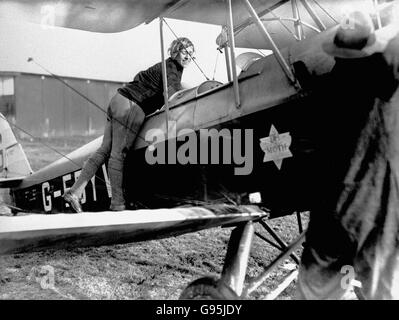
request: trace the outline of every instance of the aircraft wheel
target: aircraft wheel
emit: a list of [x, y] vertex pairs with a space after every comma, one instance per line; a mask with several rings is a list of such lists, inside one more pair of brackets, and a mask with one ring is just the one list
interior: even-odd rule
[[238, 297], [233, 290], [222, 282], [210, 277], [205, 277], [196, 280], [189, 284], [184, 290], [181, 294], [179, 298], [181, 300], [226, 300], [224, 299], [233, 300], [238, 299]]

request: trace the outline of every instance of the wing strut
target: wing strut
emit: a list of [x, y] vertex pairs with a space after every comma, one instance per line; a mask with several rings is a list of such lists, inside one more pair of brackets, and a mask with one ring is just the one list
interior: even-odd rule
[[242, 0], [243, 2], [246, 6], [248, 11], [252, 17], [259, 30], [264, 37], [271, 45], [273, 53], [284, 72], [290, 81], [295, 84], [296, 82], [295, 78], [292, 72], [284, 58], [267, 30], [261, 21], [256, 12], [249, 1], [247, 0]]
[[298, 5], [297, 0], [292, 0], [291, 2], [293, 14], [293, 16], [295, 20], [294, 24], [295, 28], [295, 30], [298, 41], [300, 41], [304, 38], [303, 31], [300, 18]]
[[231, 64], [228, 50], [227, 45], [228, 47], [228, 41], [227, 36], [228, 30], [226, 25], [224, 25], [219, 36], [216, 40], [216, 42], [219, 46], [218, 49], [221, 53], [223, 49], [225, 57], [226, 71], [229, 84], [232, 80], [231, 69]]
[[228, 82], [231, 82], [231, 67], [230, 67], [231, 65], [228, 51], [226, 47], [224, 47], [223, 50], [225, 55], [226, 67], [227, 72]]
[[327, 29], [325, 25], [321, 20], [320, 18], [314, 10], [310, 3], [306, 0], [301, 0], [301, 2], [310, 15], [321, 31], [323, 31]]
[[373, 4], [375, 13], [377, 18], [378, 29], [382, 28], [382, 24], [380, 12], [378, 9], [378, 0], [373, 0]]
[[240, 99], [238, 82], [235, 58], [234, 50], [235, 46], [234, 35], [233, 23], [232, 12], [232, 7], [231, 0], [228, 0], [228, 32], [229, 42], [230, 52], [231, 62], [232, 68], [231, 68], [233, 79], [233, 86], [235, 98], [235, 103], [237, 108], [239, 108], [241, 103], [240, 104]]
[[168, 130], [169, 111], [168, 92], [167, 75], [165, 56], [164, 47], [163, 26], [163, 19], [164, 18], [160, 17], [160, 32], [161, 52], [162, 73], [163, 85], [163, 91], [165, 107], [165, 112], [166, 138], [166, 142], [168, 139], [169, 128]]

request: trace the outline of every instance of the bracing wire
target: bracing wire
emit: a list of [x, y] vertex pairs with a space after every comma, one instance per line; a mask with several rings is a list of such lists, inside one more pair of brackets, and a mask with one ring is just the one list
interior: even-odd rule
[[[80, 165], [53, 147], [41, 141], [40, 143], [42, 144], [51, 150], [58, 154], [64, 158], [65, 158], [74, 164], [78, 167], [80, 167]], [[21, 131], [33, 139], [40, 139], [37, 137], [33, 136], [33, 135], [17, 125], [13, 123], [9, 123], [11, 126]], [[8, 122], [8, 121], [0, 112], [0, 117], [4, 120]]]
[[[210, 80], [206, 75], [204, 72], [197, 63], [190, 53], [188, 52], [191, 58], [191, 59], [194, 63], [205, 78], [206, 80]], [[175, 37], [177, 39], [179, 38], [169, 25], [166, 21], [166, 20], [162, 18], [164, 23], [166, 24], [169, 29]], [[187, 49], [186, 47], [185, 49]]]
[[215, 76], [218, 63], [218, 58], [219, 56], [217, 51], [216, 54], [216, 59], [214, 67], [213, 75], [212, 80], [215, 80]]
[[267, 57], [266, 56], [261, 50], [257, 48], [256, 50], [260, 53], [259, 54], [263, 56], [263, 57]]
[[[95, 107], [108, 116], [107, 111], [105, 110], [95, 102], [70, 85], [57, 75], [53, 73], [37, 62], [32, 58], [30, 58], [32, 57], [28, 58], [28, 62], [33, 62], [48, 73], [57, 80], [61, 82], [70, 89], [83, 98]], [[138, 134], [138, 132], [127, 126], [119, 120], [115, 118], [112, 118], [112, 120], [118, 123], [123, 126], [123, 127], [136, 134], [136, 138], [139, 138], [146, 142], [146, 140]]]
[[[75, 165], [78, 169], [81, 168], [81, 165], [70, 158], [66, 155], [59, 151], [55, 148], [41, 141], [39, 142], [54, 152], [58, 154], [64, 158], [68, 160]], [[19, 126], [15, 124], [11, 123], [9, 123], [11, 126], [21, 131], [27, 135], [31, 138], [35, 140], [38, 140], [39, 138], [33, 135]], [[105, 183], [106, 184], [107, 184], [105, 180], [104, 180], [100, 177], [96, 175], [94, 176], [100, 180], [100, 181]], [[0, 113], [0, 117], [6, 121], [8, 120]], [[111, 169], [117, 170], [116, 169], [111, 167]]]
[[338, 24], [340, 22], [338, 21], [331, 15], [329, 13], [325, 8], [318, 3], [318, 1], [314, 0], [312, 1], [328, 16], [336, 23]]
[[[61, 82], [73, 91], [93, 105], [101, 111], [106, 114], [107, 114], [105, 110], [100, 106], [70, 85], [61, 78], [47, 69], [43, 66], [30, 57], [27, 62], [33, 62], [44, 70], [57, 80]], [[59, 151], [57, 149], [42, 141], [40, 143], [51, 150], [72, 163], [79, 168], [81, 168], [81, 165], [77, 163], [70, 158], [66, 155]], [[35, 140], [39, 140], [39, 138], [33, 135], [27, 131], [13, 123], [9, 123], [10, 125], [19, 130], [30, 137]], [[136, 134], [136, 138], [140, 138], [144, 141], [147, 141], [142, 137], [135, 131], [127, 126], [123, 123], [117, 119], [113, 118], [112, 120], [117, 122], [127, 129], [131, 131]], [[106, 181], [97, 175], [94, 176], [99, 180], [107, 185]], [[2, 115], [0, 116], [7, 121], [7, 119]], [[118, 170], [118, 169], [110, 167], [111, 169]]]
[[[72, 163], [78, 168], [76, 169], [81, 169], [82, 167], [79, 163], [75, 162], [75, 161], [53, 147], [41, 141], [40, 142], [40, 143], [54, 152], [58, 154]], [[31, 138], [35, 140], [38, 140], [39, 138], [31, 134], [17, 125], [10, 123], [10, 125], [19, 130], [23, 132]], [[96, 174], [94, 176], [100, 181], [107, 185], [106, 181]], [[122, 172], [123, 171], [112, 167], [111, 168], [108, 164], [108, 168], [111, 169]], [[1, 117], [7, 121], [7, 120], [2, 114]], [[113, 192], [115, 192], [114, 189]]]
[[298, 40], [298, 38], [296, 36], [283, 21], [271, 10], [267, 10], [273, 15], [273, 17], [277, 19], [280, 23], [294, 38]]

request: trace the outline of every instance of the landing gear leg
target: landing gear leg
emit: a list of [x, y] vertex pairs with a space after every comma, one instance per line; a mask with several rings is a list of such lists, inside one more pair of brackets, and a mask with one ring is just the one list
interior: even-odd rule
[[237, 296], [241, 296], [243, 290], [250, 252], [252, 242], [254, 233], [254, 226], [252, 222], [249, 222], [244, 225], [238, 227], [232, 231], [226, 255], [225, 262], [222, 274], [221, 281], [234, 290]]
[[235, 228], [231, 234], [221, 278], [219, 280], [207, 277], [199, 279], [191, 283], [181, 294], [180, 299], [195, 299], [199, 300], [204, 299], [237, 299], [242, 295], [248, 262], [254, 231], [254, 227], [252, 222], [248, 222]]

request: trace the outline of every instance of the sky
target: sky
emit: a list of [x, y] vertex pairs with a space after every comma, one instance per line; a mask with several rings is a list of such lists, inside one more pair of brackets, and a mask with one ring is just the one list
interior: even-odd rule
[[[49, 71], [58, 75], [92, 79], [103, 79], [124, 82], [131, 81], [136, 73], [147, 68], [161, 60], [159, 29], [159, 20], [155, 19], [154, 21], [124, 32], [108, 34], [53, 27], [44, 27], [39, 25], [14, 21], [0, 20], [0, 71], [15, 71], [46, 74], [45, 70], [32, 62], [28, 64], [27, 59], [31, 57], [38, 63]], [[167, 23], [177, 36], [185, 36], [191, 39], [196, 49], [196, 62], [208, 78], [223, 82], [227, 82], [226, 69], [224, 55], [217, 51], [216, 38], [221, 30], [220, 26], [167, 19]], [[191, 64], [184, 72], [182, 81], [186, 86], [191, 87], [198, 85], [206, 80], [195, 64]], [[171, 42], [175, 37], [166, 24], [164, 24], [165, 52]], [[236, 55], [245, 52], [254, 50], [237, 48]]]

